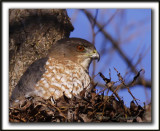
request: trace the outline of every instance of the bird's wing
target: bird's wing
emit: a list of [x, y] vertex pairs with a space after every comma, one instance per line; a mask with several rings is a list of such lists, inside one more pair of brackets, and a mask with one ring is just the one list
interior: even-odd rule
[[44, 57], [46, 58], [42, 58], [38, 60], [37, 60], [31, 64], [27, 70], [25, 72], [20, 79], [18, 83], [14, 89], [11, 96], [11, 100], [15, 100], [18, 97], [24, 96], [27, 93], [34, 90], [34, 87], [37, 82], [41, 79], [41, 77], [45, 71], [45, 66], [44, 68], [46, 61], [47, 63], [48, 57]]

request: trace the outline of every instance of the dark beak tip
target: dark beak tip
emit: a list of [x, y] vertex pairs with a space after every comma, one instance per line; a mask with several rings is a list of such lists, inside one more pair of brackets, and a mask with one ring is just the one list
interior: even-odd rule
[[98, 61], [99, 63], [100, 59], [99, 57], [97, 61]]
[[98, 62], [101, 60], [98, 58], [97, 61]]
[[100, 59], [100, 54], [98, 52], [99, 56], [97, 60], [99, 63]]

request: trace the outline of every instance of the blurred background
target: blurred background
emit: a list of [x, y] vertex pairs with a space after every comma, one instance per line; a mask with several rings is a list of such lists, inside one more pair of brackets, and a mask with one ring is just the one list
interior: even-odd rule
[[[100, 54], [101, 58], [99, 62], [92, 62], [90, 69], [90, 76], [94, 79], [94, 83], [98, 82], [97, 89], [97, 93], [105, 88], [105, 83], [101, 77], [97, 75], [100, 71], [107, 79], [111, 78], [111, 82], [112, 81], [116, 82], [115, 87], [121, 84], [117, 75], [116, 69], [120, 73], [124, 80], [126, 84], [130, 84], [139, 71], [142, 69], [144, 70], [140, 72], [140, 76], [136, 80], [134, 86], [129, 87], [133, 95], [137, 100], [138, 104], [142, 105], [151, 103], [151, 9], [82, 9], [84, 10], [76, 9], [67, 9], [68, 16], [69, 16], [74, 27], [74, 31], [71, 33], [70, 37], [77, 37], [85, 39], [93, 43]], [[126, 87], [120, 86], [117, 92], [123, 101], [125, 105], [129, 107], [130, 103], [133, 99], [129, 93]], [[112, 93], [111, 91], [107, 92], [105, 89], [104, 95], [111, 95]]]

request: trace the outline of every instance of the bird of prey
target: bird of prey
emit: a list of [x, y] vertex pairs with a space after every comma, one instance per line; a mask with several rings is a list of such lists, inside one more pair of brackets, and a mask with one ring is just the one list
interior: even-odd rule
[[19, 81], [15, 88], [14, 88], [11, 96], [11, 100], [14, 101], [18, 101], [18, 98], [23, 96], [28, 97], [33, 95], [35, 96], [39, 96], [45, 99], [47, 99], [51, 97], [52, 96], [54, 100], [60, 98], [64, 93], [66, 97], [70, 98], [77, 95], [84, 89], [89, 89], [91, 80], [89, 74], [89, 66], [93, 59], [98, 59], [99, 61], [100, 57], [99, 54], [93, 44], [83, 39], [79, 38], [65, 38], [56, 42], [51, 48], [48, 52], [48, 53], [47, 57], [39, 59], [32, 63], [22, 76]]

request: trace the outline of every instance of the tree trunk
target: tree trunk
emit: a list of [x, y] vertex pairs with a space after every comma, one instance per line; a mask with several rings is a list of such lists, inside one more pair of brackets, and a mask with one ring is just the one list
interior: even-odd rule
[[13, 89], [17, 84], [17, 83], [25, 71], [29, 66], [32, 62], [36, 60], [46, 56], [49, 48], [58, 40], [67, 37], [69, 37], [70, 33], [74, 29], [67, 14], [66, 10], [58, 9], [10, 9], [9, 12], [9, 87], [10, 91], [9, 92], [9, 96], [10, 96]]

